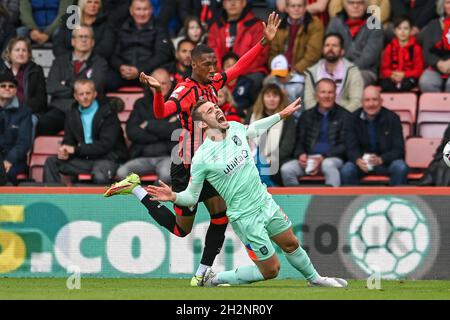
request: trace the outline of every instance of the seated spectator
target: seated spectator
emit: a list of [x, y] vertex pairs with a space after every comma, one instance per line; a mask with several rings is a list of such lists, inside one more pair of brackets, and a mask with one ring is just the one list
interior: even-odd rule
[[180, 19], [186, 23], [186, 21], [190, 16], [195, 15], [199, 19], [204, 30], [208, 30], [211, 25], [218, 19], [222, 10], [222, 0], [178, 0], [179, 13]]
[[[208, 45], [215, 51], [218, 61], [221, 61], [225, 54], [231, 51], [241, 57], [263, 38], [263, 24], [261, 20], [257, 18], [251, 10], [251, 5], [247, 4], [247, 0], [222, 0], [224, 10], [222, 15], [211, 27], [208, 33]], [[267, 47], [249, 67], [247, 72], [246, 77], [252, 80], [251, 92], [255, 93], [259, 92], [264, 78], [268, 71], [266, 65], [268, 58], [269, 48]]]
[[[74, 95], [75, 101], [67, 115], [65, 121], [64, 137], [57, 156], [50, 157], [46, 160], [44, 168], [44, 183], [62, 183], [69, 185], [77, 178], [78, 174], [92, 174], [94, 184], [108, 184], [112, 182], [120, 163], [127, 159], [128, 154], [122, 129], [117, 115], [109, 105], [97, 100], [97, 94], [93, 80], [82, 79], [74, 82]], [[62, 180], [60, 175], [65, 175]]]
[[[258, 92], [252, 91], [253, 81], [245, 75], [241, 75], [236, 79], [231, 81], [226, 84], [227, 89], [232, 93], [232, 96], [235, 103], [234, 106], [236, 107], [237, 113], [241, 118], [245, 118], [248, 111], [251, 107], [258, 96]], [[225, 72], [231, 68], [239, 60], [239, 56], [232, 52], [228, 52], [222, 59], [222, 65]]]
[[[325, 27], [328, 24], [329, 18], [328, 10], [329, 0], [306, 0], [307, 4], [306, 9], [310, 14], [319, 18], [322, 22]], [[276, 4], [277, 11], [282, 13], [286, 12], [287, 0], [266, 0]]]
[[183, 29], [180, 32], [180, 36], [173, 40], [174, 46], [177, 47], [179, 43], [182, 39], [187, 39], [191, 41], [196, 45], [201, 44], [206, 44], [206, 38], [207, 34], [205, 29], [202, 25], [199, 18], [193, 16], [190, 17], [186, 18]]
[[322, 50], [324, 31], [323, 25], [318, 18], [312, 16], [306, 9], [306, 0], [288, 0], [286, 7], [287, 17], [283, 20], [277, 33], [270, 45], [270, 61], [276, 56], [282, 54], [286, 56], [289, 66], [289, 70], [293, 72], [302, 73], [309, 67], [316, 63], [320, 58]]
[[20, 19], [23, 26], [18, 28], [17, 33], [23, 37], [29, 37], [34, 42], [41, 45], [47, 42], [53, 42], [53, 38], [56, 34], [61, 23], [61, 18], [66, 12], [68, 6], [72, 5], [73, 0], [58, 0], [40, 1], [20, 0]]
[[17, 185], [16, 175], [27, 172], [27, 154], [31, 147], [32, 143], [32, 129], [31, 110], [25, 104], [21, 103], [17, 97], [17, 81], [11, 73], [1, 73], [0, 76], [0, 185], [4, 184], [8, 181]]
[[218, 91], [218, 105], [224, 114], [225, 118], [226, 116], [227, 121], [235, 121], [241, 123], [242, 123], [242, 119], [239, 116], [235, 107], [235, 103], [231, 93], [227, 87], [224, 87]]
[[[78, 6], [80, 7], [81, 13], [80, 21], [81, 25], [93, 27], [95, 43], [94, 52], [108, 61], [113, 53], [115, 45], [115, 34], [114, 29], [110, 25], [105, 14], [100, 11], [102, 4], [102, 0], [78, 0]], [[66, 22], [70, 15], [65, 15], [62, 20], [63, 22], [53, 44], [53, 52], [55, 56], [64, 55], [62, 54], [70, 53], [72, 49], [71, 42], [72, 30], [67, 27]]]
[[111, 26], [118, 30], [129, 17], [129, 7], [132, 0], [102, 0], [102, 12], [107, 18]]
[[331, 19], [327, 29], [327, 34], [332, 33], [339, 33], [344, 40], [345, 57], [359, 68], [364, 81], [365, 86], [375, 83], [378, 78], [378, 71], [379, 63], [383, 47], [383, 30], [368, 25], [367, 21], [370, 15], [366, 13], [368, 7], [367, 0], [344, 0], [344, 10], [340, 12], [337, 16]]
[[287, 95], [290, 103], [294, 102], [297, 98], [302, 97], [303, 99], [304, 87], [304, 77], [296, 72], [292, 72], [289, 70], [288, 61], [284, 55], [280, 54], [272, 59], [271, 66], [271, 71], [270, 75], [264, 80], [264, 84], [273, 83], [277, 84]]
[[[379, 13], [380, 15], [381, 23], [385, 23], [388, 22], [391, 14], [391, 7], [390, 0], [368, 0], [368, 5], [371, 6], [375, 6], [379, 7], [380, 11]], [[337, 14], [343, 10], [343, 2], [346, 0], [330, 0], [328, 7], [329, 16], [334, 18]], [[406, 1], [401, 1], [404, 2]]]
[[450, 92], [450, 7], [450, 0], [444, 0], [439, 2], [438, 7], [438, 12], [441, 17], [433, 20], [424, 28], [420, 35], [424, 53], [425, 61], [429, 68], [424, 72], [419, 81], [420, 88], [424, 92]]
[[130, 8], [130, 13], [131, 17], [124, 23], [118, 33], [117, 41], [114, 53], [110, 61], [112, 69], [108, 78], [108, 91], [114, 91], [123, 86], [140, 86], [139, 79], [140, 72], [150, 73], [157, 68], [173, 59], [173, 49], [172, 44], [166, 32], [162, 29], [156, 26], [155, 18], [152, 17], [152, 6], [148, 0], [132, 0]]
[[72, 34], [72, 40], [73, 52], [57, 57], [54, 61], [50, 70], [47, 81], [47, 91], [51, 98], [50, 105], [50, 110], [40, 118], [37, 129], [37, 135], [53, 135], [64, 129], [64, 121], [65, 113], [69, 111], [74, 101], [73, 90], [73, 86], [76, 80], [81, 79], [91, 79], [94, 83], [96, 87], [96, 91], [103, 95], [105, 89], [106, 75], [108, 71], [108, 66], [106, 61], [102, 57], [92, 52], [95, 45], [93, 30], [91, 27], [83, 26], [74, 30]]
[[417, 36], [421, 31], [430, 21], [436, 17], [436, 0], [390, 0], [391, 10], [391, 21], [393, 21], [399, 16], [408, 16], [412, 22], [413, 26], [411, 33], [411, 36]]
[[412, 29], [412, 24], [409, 18], [399, 16], [394, 22], [395, 34], [396, 38], [385, 48], [382, 59], [381, 66], [381, 80], [380, 84], [383, 92], [408, 92], [418, 86], [418, 81], [424, 69], [424, 62], [422, 48], [416, 41], [415, 37], [410, 36]]
[[399, 116], [392, 111], [382, 107], [382, 99], [378, 88], [369, 85], [364, 91], [362, 101], [362, 107], [354, 112], [350, 118], [345, 141], [346, 143], [347, 156], [349, 160], [342, 168], [341, 173], [342, 185], [358, 185], [361, 178], [367, 174], [386, 175], [390, 176], [390, 186], [407, 185], [407, 177], [409, 169], [404, 160], [404, 142], [401, 123]]
[[306, 109], [312, 109], [317, 103], [316, 96], [313, 92], [317, 82], [325, 78], [332, 79], [336, 85], [336, 101], [339, 105], [352, 112], [359, 108], [364, 87], [364, 83], [360, 72], [358, 68], [348, 60], [344, 58], [345, 52], [343, 45], [343, 39], [341, 35], [331, 33], [326, 36], [324, 41], [323, 58], [316, 64], [305, 72], [306, 76], [305, 83], [305, 105]]
[[284, 164], [281, 168], [281, 173], [284, 186], [300, 186], [299, 177], [306, 175], [314, 176], [320, 174], [325, 175], [325, 184], [331, 186], [337, 187], [341, 185], [340, 175], [339, 171], [343, 164], [346, 157], [345, 152], [345, 125], [350, 113], [336, 103], [336, 84], [330, 79], [322, 79], [316, 84], [315, 91], [317, 102], [316, 106], [312, 109], [305, 111], [301, 117], [297, 126], [297, 134], [294, 153], [293, 152], [294, 159]]
[[[152, 174], [156, 173], [161, 181], [167, 184], [171, 184], [170, 172], [172, 148], [176, 146], [177, 142], [172, 140], [172, 134], [174, 130], [181, 127], [180, 123], [175, 115], [165, 119], [157, 120], [154, 115], [153, 108], [153, 94], [146, 88], [144, 97], [136, 101], [132, 112], [127, 122], [127, 137], [132, 143], [130, 151], [130, 160], [124, 164], [120, 166], [117, 172], [118, 179], [122, 179], [132, 172], [141, 175]], [[169, 73], [163, 69], [156, 69], [151, 75], [160, 82], [162, 93], [166, 99], [170, 96], [172, 86]]]
[[15, 37], [10, 40], [2, 56], [3, 60], [0, 60], [0, 73], [9, 72], [14, 76], [17, 82], [17, 97], [20, 103], [26, 104], [31, 110], [33, 114], [33, 128], [37, 125], [38, 120], [47, 110], [47, 96], [46, 83], [42, 67], [32, 61], [32, 51], [30, 42], [27, 38]]
[[19, 17], [20, 13], [19, 9], [20, 5], [20, 0], [0, 0], [0, 6], [4, 6], [2, 7], [8, 12], [10, 23], [16, 27], [19, 23]]
[[186, 78], [191, 76], [192, 69], [191, 66], [192, 61], [191, 56], [191, 51], [195, 48], [195, 44], [191, 41], [187, 39], [184, 39], [178, 42], [176, 54], [176, 61], [166, 64], [161, 67], [165, 69], [171, 74], [172, 81], [175, 85], [181, 82], [183, 82]]
[[[294, 149], [295, 133], [295, 119], [292, 117], [279, 122], [268, 130], [268, 132], [257, 138], [250, 141], [250, 147], [256, 158], [255, 160], [262, 180], [268, 187], [277, 185], [281, 185], [281, 177], [279, 169], [292, 157], [292, 153]], [[281, 88], [274, 84], [269, 84], [262, 89], [253, 107], [253, 112], [247, 116], [247, 123], [249, 124], [282, 111], [284, 107], [288, 105], [288, 100], [286, 95], [282, 92]]]
[[16, 31], [15, 28], [10, 19], [10, 15], [8, 11], [4, 8], [4, 6], [0, 4], [0, 50], [4, 51], [3, 50], [6, 46], [10, 39], [16, 35]]
[[446, 145], [450, 140], [450, 123], [445, 132], [440, 145], [436, 150], [432, 160], [429, 165], [427, 169], [426, 169], [422, 178], [417, 185], [421, 186], [450, 186], [450, 171], [447, 165], [443, 159], [443, 151]]

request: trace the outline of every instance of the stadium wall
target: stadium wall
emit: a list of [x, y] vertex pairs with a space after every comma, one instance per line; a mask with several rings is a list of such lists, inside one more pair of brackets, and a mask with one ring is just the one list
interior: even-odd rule
[[[155, 223], [149, 216], [145, 209], [133, 196], [104, 198], [102, 188], [0, 188], [0, 277], [67, 277], [69, 272], [79, 270], [84, 277], [131, 278], [189, 278], [193, 273], [200, 260], [203, 241], [209, 221], [206, 209], [201, 205], [192, 233], [185, 238], [177, 238]], [[365, 279], [378, 270], [384, 278], [431, 279], [450, 279], [450, 188], [361, 188], [274, 188], [270, 191], [291, 220], [295, 231], [320, 273], [348, 278]], [[229, 226], [226, 235], [226, 240], [223, 250], [216, 260], [215, 269], [219, 271], [251, 263], [240, 241]], [[280, 278], [300, 278], [298, 274], [287, 262], [277, 248], [282, 264]]]

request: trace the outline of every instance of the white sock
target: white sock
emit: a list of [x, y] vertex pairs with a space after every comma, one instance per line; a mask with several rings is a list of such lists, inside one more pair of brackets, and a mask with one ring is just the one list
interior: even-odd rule
[[140, 201], [148, 194], [146, 190], [139, 185], [137, 185], [132, 191], [132, 192], [139, 200]]
[[203, 276], [205, 272], [208, 267], [212, 267], [211, 266], [207, 266], [202, 264], [200, 264], [197, 270], [195, 275], [198, 276]]

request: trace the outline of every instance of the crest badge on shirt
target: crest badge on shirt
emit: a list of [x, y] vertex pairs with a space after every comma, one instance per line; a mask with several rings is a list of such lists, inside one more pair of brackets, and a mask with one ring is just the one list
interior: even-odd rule
[[266, 255], [268, 254], [268, 250], [266, 246], [264, 246], [259, 249], [262, 255]]
[[242, 142], [236, 135], [232, 137], [233, 142], [238, 146], [241, 146], [242, 144]]

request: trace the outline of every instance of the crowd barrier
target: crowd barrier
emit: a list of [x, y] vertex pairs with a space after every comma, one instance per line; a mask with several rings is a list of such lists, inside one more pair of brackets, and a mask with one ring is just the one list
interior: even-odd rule
[[[145, 209], [134, 196], [102, 197], [103, 188], [19, 188], [0, 188], [0, 277], [67, 277], [69, 272], [80, 272], [84, 277], [127, 278], [190, 278], [200, 261], [204, 237], [209, 223], [209, 215], [201, 204], [192, 233], [185, 238], [176, 238], [152, 220]], [[355, 188], [274, 188], [269, 190], [292, 221], [294, 231], [321, 274], [347, 278], [364, 279], [378, 271], [384, 279], [450, 279], [450, 188], [423, 188], [411, 187], [397, 188], [375, 187]], [[229, 225], [223, 250], [216, 260], [214, 268], [219, 271], [251, 263], [244, 248]], [[300, 278], [299, 274], [288, 264], [281, 251], [277, 250], [281, 260], [280, 278]]]

